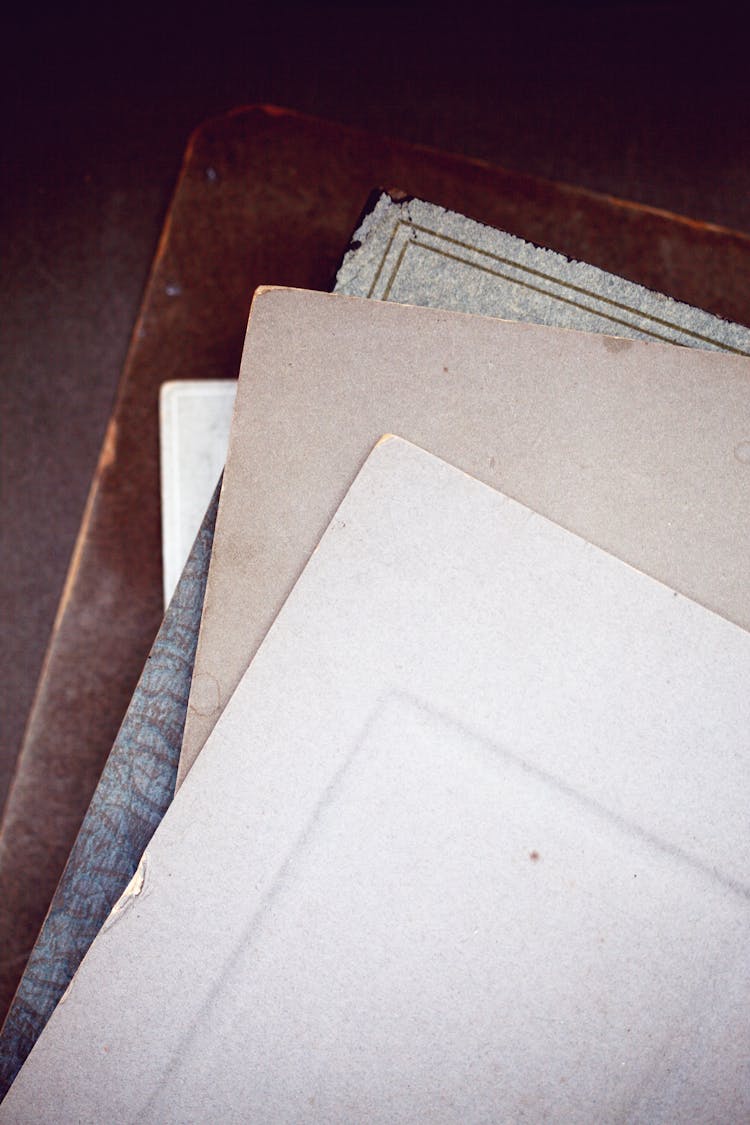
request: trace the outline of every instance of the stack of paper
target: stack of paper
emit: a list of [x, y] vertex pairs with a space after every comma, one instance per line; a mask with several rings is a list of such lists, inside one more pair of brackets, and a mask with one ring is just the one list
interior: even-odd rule
[[[348, 295], [454, 310], [647, 340], [654, 339], [735, 354], [750, 354], [750, 330], [671, 299], [629, 281], [417, 199], [400, 202], [383, 192], [367, 211], [339, 270], [334, 291]], [[163, 385], [161, 408], [162, 486], [165, 606], [170, 599], [225, 460], [236, 382], [183, 380]]]
[[[183, 784], [124, 893], [1, 1106], [0, 1121], [603, 1121], [744, 1120], [750, 1115], [748, 752], [750, 648], [747, 572], [750, 367], [737, 326], [720, 327], [713, 352], [354, 297], [265, 288], [252, 307], [212, 553], [180, 770]], [[396, 227], [383, 249], [404, 264]]]

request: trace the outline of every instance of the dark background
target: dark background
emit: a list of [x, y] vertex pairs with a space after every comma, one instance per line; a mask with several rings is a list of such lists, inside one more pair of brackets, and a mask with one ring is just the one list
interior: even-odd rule
[[71, 9], [46, 14], [37, 6], [4, 25], [2, 55], [1, 224], [2, 545], [0, 607], [4, 632], [0, 673], [0, 802], [7, 789], [144, 284], [189, 134], [201, 120], [240, 104], [272, 103], [696, 217], [750, 232], [750, 66], [743, 30], [721, 4], [686, 12], [680, 5], [524, 5], [522, 9], [496, 5], [490, 24], [469, 4], [438, 14], [428, 7], [280, 8], [262, 14], [247, 9], [241, 21], [223, 18], [219, 8], [143, 16], [126, 11], [96, 19]]

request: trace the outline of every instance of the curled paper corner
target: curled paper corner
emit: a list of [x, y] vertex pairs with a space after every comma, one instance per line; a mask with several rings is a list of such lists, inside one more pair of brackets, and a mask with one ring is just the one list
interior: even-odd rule
[[146, 859], [144, 855], [139, 863], [135, 872], [121, 895], [112, 908], [102, 927], [102, 932], [108, 930], [119, 918], [128, 907], [143, 891], [146, 875]]

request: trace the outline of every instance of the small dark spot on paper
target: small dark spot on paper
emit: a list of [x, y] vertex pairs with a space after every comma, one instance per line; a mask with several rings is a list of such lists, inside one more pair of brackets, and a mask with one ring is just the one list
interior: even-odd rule
[[493, 455], [489, 459], [489, 468], [493, 470], [496, 466], [496, 459]]
[[194, 674], [192, 684], [189, 706], [197, 714], [209, 716], [219, 711], [221, 695], [219, 681], [213, 676], [205, 671]]
[[445, 364], [442, 369], [444, 371], [442, 372], [448, 374], [448, 368]]
[[540, 853], [536, 850], [532, 850], [529, 854], [529, 859], [533, 862], [538, 862], [540, 858]]

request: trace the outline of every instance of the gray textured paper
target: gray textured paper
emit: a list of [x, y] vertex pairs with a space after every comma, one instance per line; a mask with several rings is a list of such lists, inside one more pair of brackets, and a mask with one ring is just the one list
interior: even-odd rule
[[750, 722], [750, 635], [415, 447], [392, 438], [378, 445], [352, 487], [146, 852], [140, 876], [98, 938], [0, 1110], [1, 1122], [248, 1121], [482, 1122], [512, 1120], [591, 1122], [741, 1121], [750, 1116], [748, 922], [750, 918], [747, 739]]
[[219, 495], [217, 484], [184, 569], [106, 763], [0, 1033], [0, 1101], [4, 1096], [113, 906], [133, 876], [145, 848], [173, 796]]
[[750, 361], [747, 357], [301, 290], [263, 289], [256, 295], [249, 320], [177, 782], [186, 774], [372, 444], [384, 432], [398, 432], [746, 628], [750, 623], [747, 564], [750, 553]]
[[727, 321], [582, 262], [571, 259], [417, 198], [395, 203], [385, 192], [365, 217], [338, 272], [335, 291], [354, 296], [470, 312], [547, 325], [750, 354], [750, 329]]

